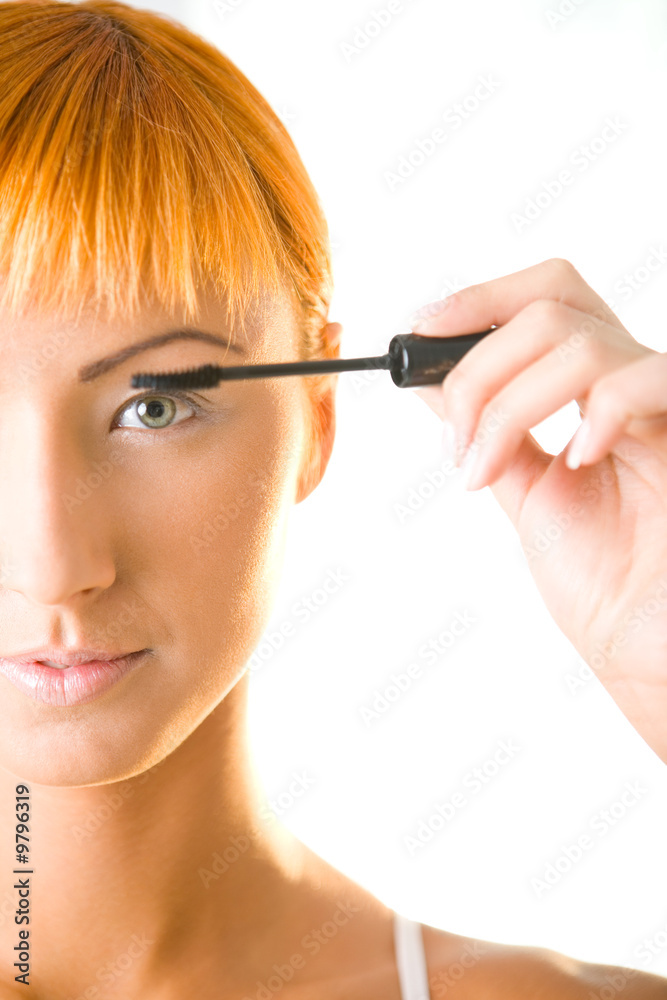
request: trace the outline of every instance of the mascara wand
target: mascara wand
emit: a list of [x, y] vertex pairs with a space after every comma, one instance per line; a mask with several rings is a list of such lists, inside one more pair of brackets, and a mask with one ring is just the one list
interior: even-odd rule
[[482, 332], [445, 337], [424, 336], [412, 333], [395, 335], [391, 340], [386, 355], [347, 359], [333, 359], [224, 367], [208, 364], [196, 368], [178, 372], [151, 374], [133, 374], [131, 383], [134, 388], [173, 389], [199, 389], [216, 387], [221, 380], [256, 378], [293, 375], [308, 375], [372, 369], [389, 369], [394, 384], [400, 387], [412, 387], [439, 383], [461, 358], [484, 337], [496, 328], [492, 327]]

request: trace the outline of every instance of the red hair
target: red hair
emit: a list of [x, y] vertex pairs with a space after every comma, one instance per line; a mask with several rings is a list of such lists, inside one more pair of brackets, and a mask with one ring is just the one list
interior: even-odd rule
[[[26, 305], [74, 319], [85, 300], [131, 317], [143, 288], [171, 311], [180, 300], [188, 317], [196, 315], [196, 286], [209, 283], [226, 302], [230, 325], [243, 325], [243, 314], [261, 294], [286, 291], [294, 304], [303, 358], [337, 355], [337, 345], [323, 342], [332, 287], [328, 228], [319, 199], [287, 130], [259, 92], [223, 53], [173, 19], [112, 0], [15, 0], [0, 3], [0, 271], [5, 282], [0, 304], [13, 315]], [[319, 399], [332, 376], [306, 378], [311, 396]]]

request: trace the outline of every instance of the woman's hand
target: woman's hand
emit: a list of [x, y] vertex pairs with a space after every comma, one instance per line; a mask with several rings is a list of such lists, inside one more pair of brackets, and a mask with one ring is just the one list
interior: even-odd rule
[[[470, 490], [488, 485], [516, 528], [536, 583], [552, 616], [647, 743], [667, 764], [667, 356], [639, 344], [569, 262], [555, 258], [518, 272], [461, 290], [448, 297], [446, 310], [412, 326], [417, 334], [444, 336], [496, 328], [465, 355], [440, 385], [414, 390], [454, 431], [453, 456], [458, 465], [470, 443], [462, 468]], [[528, 431], [574, 398], [585, 419], [567, 447], [556, 457], [544, 451]]]

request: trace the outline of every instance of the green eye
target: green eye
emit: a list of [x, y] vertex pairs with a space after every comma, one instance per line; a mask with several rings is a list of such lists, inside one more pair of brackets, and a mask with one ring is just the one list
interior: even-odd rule
[[[160, 430], [167, 429], [174, 425], [174, 418], [177, 414], [177, 402], [187, 402], [196, 416], [202, 408], [183, 392], [163, 393], [154, 392], [133, 398], [125, 405], [114, 425], [123, 428], [136, 428], [148, 430]], [[123, 415], [130, 412], [134, 408], [139, 423], [132, 423], [120, 422]], [[192, 416], [192, 412], [176, 422], [180, 423]]]

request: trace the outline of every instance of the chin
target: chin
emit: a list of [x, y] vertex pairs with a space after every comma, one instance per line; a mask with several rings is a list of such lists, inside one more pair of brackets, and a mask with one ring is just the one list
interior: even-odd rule
[[85, 741], [76, 741], [76, 747], [66, 746], [54, 740], [51, 749], [38, 748], [22, 752], [22, 748], [3, 746], [0, 755], [0, 767], [16, 777], [17, 782], [56, 787], [77, 787], [103, 785], [124, 781], [151, 770], [163, 760], [164, 749], [147, 755], [145, 747], [125, 747], [121, 753], [111, 756], [103, 749], [87, 745]]
[[102, 713], [93, 711], [91, 706], [81, 706], [75, 710], [56, 710], [46, 705], [41, 711], [32, 705], [27, 711], [15, 711], [9, 719], [6, 703], [0, 715], [0, 766], [22, 782], [48, 786], [75, 787], [101, 785], [124, 781], [153, 769], [187, 737], [145, 704], [128, 712], [128, 706], [115, 706], [115, 711]]

